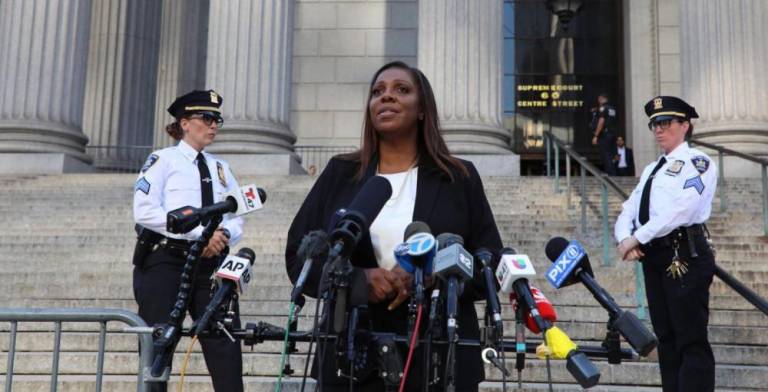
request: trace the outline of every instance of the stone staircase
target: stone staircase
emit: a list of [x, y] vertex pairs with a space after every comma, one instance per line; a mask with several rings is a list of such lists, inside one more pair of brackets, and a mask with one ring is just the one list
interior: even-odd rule
[[[131, 203], [134, 175], [97, 175], [0, 177], [0, 266], [0, 299], [5, 307], [104, 307], [136, 310], [132, 297], [130, 260], [134, 243]], [[573, 193], [573, 210], [566, 209], [566, 193], [553, 194], [553, 180], [539, 177], [492, 177], [483, 179], [504, 243], [528, 254], [540, 273], [549, 266], [543, 247], [553, 235], [579, 239], [589, 252], [597, 279], [625, 309], [636, 308], [634, 265], [614, 260], [611, 266], [602, 266], [602, 247], [598, 183], [588, 179], [588, 234], [580, 233], [579, 194]], [[255, 280], [241, 303], [243, 322], [264, 321], [283, 326], [287, 312], [290, 283], [285, 274], [283, 255], [285, 236], [292, 218], [313, 182], [311, 177], [293, 176], [242, 178], [241, 183], [254, 182], [268, 191], [266, 208], [248, 216], [242, 244], [256, 250]], [[717, 387], [724, 391], [752, 391], [768, 389], [768, 319], [716, 278], [712, 288], [710, 335], [717, 362]], [[761, 187], [757, 180], [729, 180], [727, 192], [728, 210], [721, 214], [717, 199], [710, 225], [718, 251], [718, 264], [762, 295], [768, 298], [768, 239], [762, 235]], [[557, 305], [560, 326], [580, 344], [598, 346], [605, 335], [606, 313], [583, 287], [577, 285], [555, 291], [542, 277], [533, 281]], [[94, 323], [64, 323], [61, 346], [59, 391], [94, 391], [99, 326]], [[13, 391], [49, 390], [53, 340], [53, 323], [20, 323], [16, 346]], [[124, 325], [109, 322], [103, 391], [134, 391], [138, 358], [136, 336], [122, 331]], [[654, 354], [650, 358], [613, 365], [594, 359], [602, 373], [600, 384], [593, 391], [658, 391], [660, 382]], [[246, 391], [273, 391], [279, 364], [280, 343], [268, 342], [243, 351]], [[508, 384], [509, 390], [546, 391], [546, 363], [529, 356], [522, 374], [523, 389], [515, 389], [517, 384]], [[195, 346], [187, 371], [185, 391], [212, 391], [199, 347]], [[579, 390], [560, 360], [552, 363], [552, 376], [557, 391]], [[9, 341], [9, 323], [0, 324], [0, 376], [4, 381]], [[483, 391], [501, 391], [501, 373], [486, 367], [488, 381], [482, 384]], [[177, 350], [171, 387], [175, 390], [183, 355], [191, 341], [183, 338]], [[311, 325], [314, 302], [308, 301], [298, 327], [307, 330]], [[507, 299], [503, 298], [507, 336], [515, 329]], [[620, 199], [609, 196], [611, 225], [620, 209]], [[286, 381], [284, 390], [298, 390], [302, 379], [295, 375]], [[291, 366], [301, 372], [305, 355], [292, 355]], [[621, 179], [622, 186], [630, 190], [635, 180]], [[299, 343], [300, 352], [305, 353], [308, 345]], [[478, 314], [482, 314], [482, 303], [478, 303]], [[514, 373], [512, 360], [507, 364]]]

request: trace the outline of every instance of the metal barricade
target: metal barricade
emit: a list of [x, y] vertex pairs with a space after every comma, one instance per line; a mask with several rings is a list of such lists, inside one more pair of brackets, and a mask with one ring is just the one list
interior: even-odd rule
[[0, 308], [0, 322], [10, 322], [7, 369], [6, 376], [5, 391], [10, 392], [12, 389], [14, 369], [14, 361], [19, 322], [54, 322], [54, 341], [50, 391], [54, 392], [57, 388], [62, 327], [63, 322], [100, 322], [99, 346], [96, 375], [96, 391], [101, 392], [106, 342], [107, 322], [112, 321], [122, 322], [128, 325], [127, 331], [137, 333], [140, 347], [137, 386], [137, 392], [143, 392], [148, 390], [143, 378], [146, 369], [151, 368], [152, 344], [151, 331], [144, 320], [135, 313], [121, 309], [101, 308]]

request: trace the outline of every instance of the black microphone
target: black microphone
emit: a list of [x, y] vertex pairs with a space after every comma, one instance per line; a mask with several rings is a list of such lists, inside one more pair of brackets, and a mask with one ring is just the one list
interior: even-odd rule
[[328, 236], [323, 230], [315, 230], [305, 235], [301, 243], [297, 252], [297, 256], [305, 259], [304, 263], [291, 294], [291, 303], [298, 304], [298, 300], [302, 293], [303, 288], [309, 275], [312, 266], [315, 260], [325, 260], [329, 251]]
[[366, 182], [347, 208], [343, 212], [339, 211], [340, 215], [338, 222], [331, 232], [330, 239], [332, 244], [331, 253], [332, 259], [337, 256], [348, 257], [354, 249], [359, 241], [368, 230], [369, 226], [377, 216], [392, 194], [392, 189], [390, 183], [386, 178], [379, 176], [373, 176]]
[[633, 313], [622, 310], [612, 297], [597, 283], [593, 276], [586, 253], [576, 241], [569, 242], [561, 237], [554, 237], [547, 243], [545, 252], [553, 264], [547, 272], [547, 278], [556, 289], [571, 283], [581, 281], [591, 293], [601, 306], [609, 312], [609, 328], [615, 328], [640, 355], [646, 357], [658, 344], [658, 340]]
[[[362, 237], [368, 232], [369, 226], [378, 215], [385, 204], [393, 193], [390, 183], [385, 177], [373, 176], [367, 180], [350, 204], [343, 212], [339, 211], [340, 215], [339, 220], [331, 232], [330, 237], [331, 246], [328, 259], [335, 263], [337, 259], [342, 264], [336, 264], [334, 274], [349, 276], [352, 283], [352, 291], [354, 295], [352, 306], [357, 305], [355, 301], [361, 301], [363, 288], [359, 285], [365, 284], [365, 298], [367, 304], [367, 282], [363, 274], [361, 284], [360, 277], [352, 276], [354, 270], [348, 260], [349, 256], [355, 248]], [[334, 312], [334, 330], [339, 334], [346, 325], [347, 299], [347, 287], [342, 287], [335, 299]]]
[[480, 261], [482, 274], [484, 279], [484, 285], [486, 289], [487, 305], [498, 336], [502, 336], [503, 326], [503, 322], [501, 314], [501, 310], [497, 293], [496, 285], [492, 268], [492, 262], [494, 255], [487, 248], [480, 248], [475, 253], [475, 258]]
[[219, 286], [205, 310], [204, 314], [197, 320], [193, 335], [199, 335], [207, 326], [210, 318], [214, 313], [232, 294], [236, 290], [242, 293], [251, 279], [250, 271], [255, 259], [255, 254], [253, 250], [249, 248], [241, 248], [235, 257], [230, 255], [226, 257], [219, 268], [214, 275], [217, 281], [219, 281]]
[[[239, 216], [260, 209], [267, 197], [265, 191], [252, 185], [248, 185], [240, 188], [239, 190], [226, 194], [223, 201], [199, 208], [188, 206], [182, 207], [167, 213], [166, 224], [166, 230], [171, 233], [178, 234], [186, 233], [194, 229], [210, 217], [222, 215], [228, 213], [233, 213]], [[260, 201], [256, 203], [256, 194]]]
[[458, 302], [458, 297], [461, 293], [464, 282], [472, 279], [473, 275], [474, 265], [473, 256], [463, 248], [463, 237], [450, 233], [444, 233], [437, 236], [438, 246], [438, 251], [434, 260], [434, 273], [442, 280], [447, 282], [446, 299], [447, 333], [449, 342], [453, 340], [457, 328]]

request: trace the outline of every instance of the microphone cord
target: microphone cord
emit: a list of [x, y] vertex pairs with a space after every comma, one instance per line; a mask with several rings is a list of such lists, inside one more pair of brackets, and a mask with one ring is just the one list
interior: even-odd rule
[[198, 339], [198, 335], [194, 335], [185, 355], [183, 364], [180, 371], [180, 378], [177, 390], [178, 392], [182, 392], [183, 390], [185, 374], [189, 359], [191, 355], [192, 349], [195, 343]]
[[275, 392], [281, 392], [283, 371], [285, 364], [286, 357], [288, 350], [288, 340], [290, 329], [290, 325], [292, 321], [296, 307], [295, 303], [291, 302], [287, 321], [285, 331], [282, 350], [280, 363], [278, 379], [275, 386]]
[[409, 346], [409, 349], [406, 362], [402, 379], [399, 388], [399, 392], [403, 392], [405, 387], [406, 381], [411, 363], [416, 344], [418, 340], [419, 329], [422, 316], [423, 304], [418, 304], [417, 316], [414, 328]]
[[[324, 286], [323, 280], [327, 273], [328, 262], [323, 265], [323, 269], [321, 273], [321, 279], [318, 285], [316, 296], [316, 300], [313, 323], [312, 330], [313, 332], [311, 336], [305, 362], [305, 364], [300, 391], [304, 392], [305, 390], [309, 366], [313, 345], [318, 333], [319, 325], [319, 316], [320, 302], [322, 301], [324, 307], [326, 302], [322, 300], [321, 296]], [[318, 375], [318, 383], [316, 386], [320, 384], [319, 380], [323, 378], [320, 372]], [[322, 365], [322, 357], [320, 361]]]

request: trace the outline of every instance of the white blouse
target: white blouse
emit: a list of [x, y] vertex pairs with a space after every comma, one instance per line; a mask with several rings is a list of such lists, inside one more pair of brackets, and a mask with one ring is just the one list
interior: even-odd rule
[[403, 241], [405, 228], [412, 222], [415, 204], [417, 187], [418, 167], [413, 167], [407, 171], [393, 174], [378, 174], [390, 182], [393, 192], [391, 197], [371, 225], [369, 230], [374, 251], [379, 267], [389, 270], [393, 269], [397, 264], [393, 253], [396, 246]]

